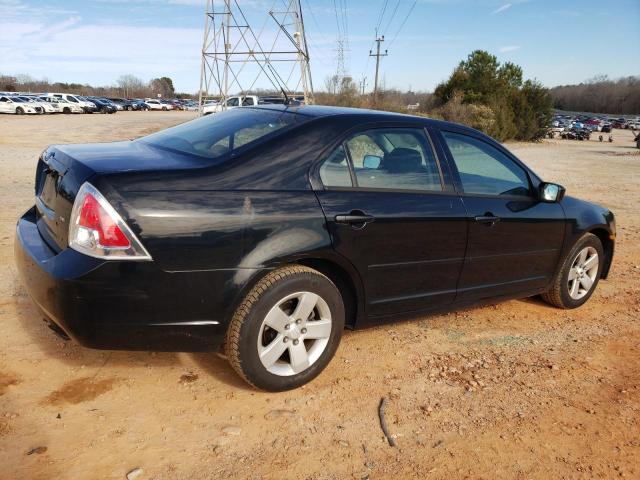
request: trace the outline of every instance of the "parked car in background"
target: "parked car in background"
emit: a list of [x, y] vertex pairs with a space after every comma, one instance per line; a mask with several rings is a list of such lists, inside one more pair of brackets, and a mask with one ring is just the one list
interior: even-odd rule
[[41, 114], [50, 113], [56, 113], [56, 110], [48, 103], [31, 96], [19, 95], [16, 97], [29, 103], [36, 109], [37, 113]]
[[81, 96], [73, 94], [61, 93], [48, 93], [45, 95], [57, 98], [61, 98], [67, 101], [72, 104], [76, 104], [80, 106], [85, 113], [93, 113], [97, 110], [96, 105], [92, 102], [85, 99]]
[[105, 114], [112, 114], [117, 112], [117, 107], [113, 104], [107, 100], [102, 98], [96, 97], [88, 97], [96, 106], [98, 112]]
[[629, 129], [636, 130], [640, 129], [640, 119], [632, 119], [628, 121], [627, 125]]
[[144, 100], [140, 99], [132, 99], [131, 101], [130, 99], [132, 110], [140, 111], [141, 110], [149, 110], [149, 109]]
[[206, 115], [220, 112], [224, 110], [231, 110], [239, 107], [256, 106], [260, 104], [260, 97], [253, 95], [248, 95], [244, 96], [236, 96], [230, 97], [223, 103], [217, 103], [209, 105], [205, 105], [203, 108], [203, 114]]
[[38, 100], [49, 105], [50, 105], [50, 107], [54, 109], [54, 113], [61, 113], [61, 104], [56, 97], [38, 96]]
[[105, 97], [98, 97], [102, 100], [114, 106], [117, 110], [118, 111], [122, 111], [125, 109], [124, 106], [122, 99], [116, 99], [119, 101], [114, 101], [113, 99]]
[[626, 127], [626, 120], [622, 119], [617, 119], [612, 122], [612, 128], [619, 129], [625, 129]]
[[184, 110], [189, 111], [197, 111], [199, 110], [198, 103], [193, 101], [192, 101], [185, 103], [183, 106]]
[[25, 101], [17, 97], [11, 96], [0, 96], [0, 113], [15, 114], [19, 115], [28, 114], [38, 114], [35, 107], [32, 103]]
[[601, 132], [604, 133], [611, 133], [612, 131], [612, 124], [610, 123], [604, 123], [601, 128]]
[[176, 110], [176, 108], [174, 104], [171, 101], [167, 100], [160, 100], [160, 102], [163, 106], [163, 110]]
[[58, 112], [66, 114], [79, 113], [84, 113], [83, 107], [78, 103], [72, 103], [67, 100], [66, 99], [52, 96], [48, 96], [44, 97], [40, 97], [51, 103], [56, 103], [58, 106]]
[[147, 106], [148, 106], [150, 110], [169, 110], [169, 107], [165, 105], [160, 101], [156, 99], [146, 99], [145, 102]]
[[112, 97], [107, 97], [106, 99], [115, 105], [120, 111], [122, 110], [126, 110], [127, 100], [122, 98]]
[[300, 107], [268, 106], [241, 108], [202, 118], [132, 141], [47, 147], [38, 161], [35, 180], [35, 203], [17, 222], [14, 257], [26, 289], [49, 322], [80, 343], [93, 348], [191, 351], [224, 349], [233, 368], [249, 383], [264, 390], [279, 391], [301, 386], [318, 376], [335, 354], [345, 326], [356, 328], [395, 319], [537, 295], [555, 307], [569, 309], [583, 306], [610, 271], [617, 232], [613, 214], [607, 208], [565, 195], [564, 187], [544, 181], [499, 142], [469, 127], [420, 117], [364, 110], [313, 106]]

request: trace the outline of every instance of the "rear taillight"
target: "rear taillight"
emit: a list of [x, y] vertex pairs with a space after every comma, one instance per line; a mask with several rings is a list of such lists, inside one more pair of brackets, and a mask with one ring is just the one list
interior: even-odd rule
[[88, 183], [84, 183], [79, 190], [74, 203], [70, 220], [69, 239], [69, 247], [87, 255], [99, 258], [109, 259], [150, 260], [152, 259], [135, 235], [121, 217], [97, 189]]

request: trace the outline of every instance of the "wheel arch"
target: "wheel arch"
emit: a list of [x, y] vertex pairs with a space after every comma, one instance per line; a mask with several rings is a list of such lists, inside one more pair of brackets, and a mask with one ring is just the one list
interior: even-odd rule
[[606, 229], [602, 227], [598, 227], [590, 230], [587, 232], [596, 236], [600, 241], [603, 247], [604, 252], [605, 256], [604, 263], [601, 274], [601, 278], [606, 279], [608, 275], [611, 266], [613, 254], [614, 246], [614, 242], [611, 237], [611, 233]]
[[231, 293], [232, 300], [229, 304], [230, 308], [226, 311], [226, 324], [229, 324], [234, 313], [245, 297], [260, 280], [276, 269], [295, 264], [302, 265], [316, 270], [326, 276], [336, 285], [342, 296], [345, 307], [345, 326], [350, 329], [354, 329], [359, 320], [365, 315], [364, 308], [364, 291], [359, 277], [354, 268], [344, 264], [340, 259], [319, 255], [294, 258], [289, 260], [258, 269], [242, 283], [242, 286]]
[[361, 298], [353, 278], [345, 269], [336, 262], [323, 258], [303, 258], [293, 263], [295, 263], [315, 269], [330, 279], [336, 286], [340, 292], [342, 297], [345, 309], [345, 326], [351, 329], [354, 328], [360, 315], [362, 314], [362, 307], [359, 301]]

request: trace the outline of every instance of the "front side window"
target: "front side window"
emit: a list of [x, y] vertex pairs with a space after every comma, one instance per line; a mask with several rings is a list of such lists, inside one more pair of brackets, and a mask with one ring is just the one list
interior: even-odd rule
[[302, 116], [287, 112], [255, 110], [251, 109], [236, 109], [210, 116], [205, 116], [183, 124], [143, 137], [138, 140], [158, 147], [170, 149], [211, 159], [217, 158], [272, 134], [286, 129], [304, 121]]
[[436, 159], [424, 131], [420, 129], [376, 129], [355, 135], [344, 143], [351, 160], [358, 187], [403, 190], [413, 190], [442, 191], [442, 185]]
[[78, 103], [78, 101], [75, 97], [71, 96], [67, 96], [67, 100], [73, 103]]
[[528, 175], [523, 169], [504, 154], [487, 143], [469, 136], [450, 132], [442, 132], [459, 173], [464, 192], [470, 194], [530, 196], [531, 190]]
[[239, 104], [239, 99], [237, 98], [232, 98], [227, 101], [226, 105], [229, 106], [237, 107]]
[[253, 98], [249, 97], [248, 97], [244, 99], [242, 105], [245, 106], [252, 106], [254, 105], [254, 101]]

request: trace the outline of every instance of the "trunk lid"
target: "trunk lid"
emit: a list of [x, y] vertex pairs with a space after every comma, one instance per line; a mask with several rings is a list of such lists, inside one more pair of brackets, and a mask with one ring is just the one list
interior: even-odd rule
[[37, 219], [38, 229], [45, 240], [54, 251], [58, 252], [68, 246], [69, 220], [76, 195], [81, 185], [87, 181], [98, 182], [100, 177], [127, 172], [149, 172], [163, 170], [178, 170], [188, 168], [202, 167], [202, 160], [188, 156], [166, 151], [138, 141], [127, 141], [123, 142], [51, 146], [43, 152], [38, 162], [36, 173], [35, 188]]

